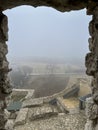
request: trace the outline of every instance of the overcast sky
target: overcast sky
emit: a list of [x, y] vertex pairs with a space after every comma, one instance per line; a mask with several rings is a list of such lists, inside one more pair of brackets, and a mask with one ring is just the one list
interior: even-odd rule
[[86, 15], [86, 10], [76, 11], [62, 13], [54, 9], [45, 7], [41, 7], [35, 8], [28, 6], [22, 6], [3, 12], [8, 16], [9, 22], [9, 42], [8, 40], [9, 52], [8, 57], [29, 57], [33, 56], [39, 57], [60, 58], [67, 59], [65, 58], [75, 59], [73, 58], [83, 59], [86, 54], [88, 51], [88, 39], [89, 35], [88, 30], [88, 24], [91, 18], [91, 17]]

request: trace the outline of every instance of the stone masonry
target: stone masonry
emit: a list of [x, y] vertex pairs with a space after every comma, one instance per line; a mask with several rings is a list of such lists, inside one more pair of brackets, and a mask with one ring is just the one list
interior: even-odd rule
[[0, 16], [0, 130], [4, 130], [4, 128], [6, 120], [4, 116], [4, 110], [6, 107], [6, 99], [9, 93], [11, 93], [11, 88], [7, 75], [10, 70], [8, 67], [8, 62], [6, 58], [6, 55], [8, 52], [6, 41], [8, 40], [8, 23], [7, 16], [5, 16], [1, 11]]
[[[87, 122], [85, 130], [97, 130], [98, 126], [98, 6], [94, 6], [93, 8], [89, 7], [88, 8], [88, 14], [89, 14], [93, 15], [92, 20], [89, 25], [89, 33], [91, 37], [90, 37], [88, 41], [89, 41], [89, 48], [90, 52], [87, 54], [86, 59], [86, 65], [87, 69], [86, 73], [91, 76], [93, 76], [92, 85], [91, 83], [92, 95], [92, 99], [91, 97], [88, 101], [87, 99], [87, 106], [86, 110], [87, 118]], [[88, 123], [88, 128], [87, 126]]]

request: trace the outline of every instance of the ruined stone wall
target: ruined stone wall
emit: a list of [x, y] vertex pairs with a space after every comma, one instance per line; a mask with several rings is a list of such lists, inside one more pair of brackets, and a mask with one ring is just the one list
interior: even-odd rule
[[87, 100], [87, 106], [86, 111], [87, 119], [87, 123], [85, 129], [86, 130], [98, 130], [98, 6], [97, 6], [91, 10], [91, 8], [88, 9], [88, 14], [92, 14], [92, 20], [89, 25], [89, 31], [90, 37], [88, 41], [89, 41], [89, 48], [90, 52], [87, 54], [86, 59], [86, 65], [87, 69], [86, 73], [91, 76], [93, 76], [92, 84], [91, 85], [92, 93], [92, 97], [88, 99]]
[[7, 58], [6, 57], [7, 52], [8, 54], [8, 50], [6, 42], [8, 39], [8, 23], [7, 16], [5, 16], [1, 11], [0, 14], [0, 130], [3, 130], [5, 125], [6, 120], [4, 114], [4, 110], [6, 107], [6, 99], [8, 95], [11, 91], [11, 87], [8, 79], [8, 75], [7, 77], [9, 71]]

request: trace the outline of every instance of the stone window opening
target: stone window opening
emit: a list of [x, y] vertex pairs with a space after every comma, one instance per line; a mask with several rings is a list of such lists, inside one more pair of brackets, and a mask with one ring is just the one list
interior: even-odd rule
[[[86, 110], [87, 118], [87, 123], [85, 127], [85, 130], [89, 130], [92, 129], [97, 130], [98, 128], [98, 88], [98, 69], [97, 65], [98, 55], [98, 43], [97, 45], [98, 39], [98, 34], [97, 30], [96, 23], [98, 23], [98, 2], [97, 2], [94, 0], [90, 0], [84, 1], [86, 0], [80, 1], [71, 1], [73, 0], [62, 1], [58, 0], [58, 1], [53, 0], [52, 2], [46, 1], [48, 0], [42, 1], [43, 0], [35, 1], [26, 1], [28, 0], [22, 1], [24, 0], [16, 1], [3, 1], [1, 0], [0, 3], [0, 9], [1, 15], [3, 10], [5, 10], [9, 8], [13, 8], [20, 5], [31, 5], [35, 7], [44, 5], [45, 6], [49, 6], [55, 8], [60, 11], [63, 12], [65, 11], [78, 10], [85, 8], [87, 9], [87, 15], [93, 15], [92, 20], [89, 25], [90, 38], [89, 41], [89, 48], [90, 52], [87, 54], [85, 64], [87, 69], [86, 72], [88, 75], [93, 76], [93, 80], [91, 85], [92, 90], [92, 94], [93, 94], [91, 98], [87, 100], [87, 108], [86, 106], [87, 112]], [[8, 62], [6, 58], [7, 50], [4, 46], [2, 48], [2, 43], [4, 45], [7, 40], [7, 18], [4, 14], [1, 18], [0, 34], [1, 40], [0, 38], [1, 44], [1, 50], [5, 48], [5, 51], [1, 52], [1, 60], [0, 64], [1, 70], [0, 68], [1, 74], [0, 76], [2, 77], [0, 83], [1, 87], [0, 90], [1, 88], [0, 94], [1, 92], [1, 97], [3, 97], [5, 98], [1, 99], [1, 105], [2, 103], [0, 110], [1, 114], [0, 115], [0, 119], [2, 119], [0, 123], [0, 129], [5, 129], [4, 126], [6, 121], [4, 117], [4, 108], [6, 107], [5, 104], [5, 99], [7, 95], [11, 92], [9, 81], [7, 77], [8, 71], [9, 71]]]
[[[35, 39], [33, 37], [34, 32], [35, 31], [29, 32], [30, 27], [28, 30], [26, 29], [25, 28], [27, 25], [24, 18], [24, 24], [19, 20], [22, 15], [28, 19], [28, 22], [30, 18], [30, 15], [29, 18], [26, 16], [29, 15], [28, 13], [24, 15], [25, 14], [20, 15], [19, 16], [17, 11], [19, 8], [20, 12], [22, 8], [22, 12], [23, 14], [23, 10], [27, 10], [30, 8], [28, 8], [24, 6], [16, 8], [15, 9], [10, 11], [10, 9], [7, 14], [5, 10], [5, 12], [9, 17], [9, 41], [8, 46], [12, 46], [9, 49], [10, 56], [13, 55], [14, 55], [13, 59], [15, 59], [15, 56], [17, 52], [19, 53], [18, 57], [20, 56], [21, 58], [21, 50], [22, 46], [26, 46], [31, 46], [32, 50], [34, 51], [31, 45], [31, 44], [28, 43], [28, 41], [32, 42], [33, 43], [34, 41], [32, 39]], [[51, 15], [48, 14], [50, 13], [43, 13], [44, 11], [45, 9], [41, 7], [39, 10], [33, 13], [32, 7], [29, 9], [32, 11], [30, 14], [32, 18], [36, 16], [33, 14], [35, 13], [37, 18], [39, 15], [38, 11], [44, 10], [43, 11], [41, 14], [42, 14], [43, 16], [44, 14], [46, 18], [45, 18], [43, 17], [41, 18], [44, 19], [47, 23], [46, 16], [46, 14], [49, 15], [49, 20], [53, 18], [51, 17], [54, 15], [57, 21], [58, 20], [59, 20], [61, 14], [61, 18], [62, 22], [63, 20], [67, 23], [68, 20], [63, 18], [63, 16], [66, 17], [66, 15], [69, 15], [65, 13], [64, 14], [60, 13], [59, 15], [56, 15], [60, 12], [55, 12]], [[69, 40], [72, 35], [73, 35], [74, 31], [70, 31], [75, 29], [71, 24], [70, 27], [73, 27], [69, 29], [68, 30], [67, 26], [64, 27], [65, 29], [63, 31], [63, 28], [62, 26], [61, 31], [59, 26], [57, 30], [61, 32], [59, 33], [64, 35], [62, 36], [59, 35], [59, 37], [57, 41], [60, 39], [62, 39], [65, 35], [64, 41], [66, 45], [66, 37], [71, 46], [71, 42], [73, 42]], [[48, 29], [47, 34], [47, 35], [45, 33], [45, 31], [44, 32], [43, 30], [43, 34], [42, 39], [45, 37], [52, 39], [53, 41], [51, 40], [52, 44], [49, 45], [52, 46], [53, 42], [54, 41], [56, 43], [56, 38], [56, 34], [52, 34], [55, 36], [53, 39], [51, 34], [50, 33], [51, 30], [51, 33], [53, 29], [57, 29], [56, 28], [60, 22], [55, 23], [52, 20], [53, 24], [52, 24], [50, 20], [50, 25], [48, 26], [53, 25], [56, 27], [54, 27], [50, 30]], [[17, 35], [15, 32], [15, 30], [18, 30], [19, 33], [19, 30], [21, 34], [17, 36], [17, 38], [16, 39], [20, 39], [20, 41], [18, 40], [16, 40], [18, 42], [22, 41], [20, 44], [15, 42], [15, 38], [15, 34]], [[22, 81], [18, 81], [18, 82], [22, 88], [23, 87], [25, 86], [26, 83], [23, 83], [23, 81], [24, 81], [26, 76], [24, 76], [24, 80], [23, 78], [20, 78]], [[64, 54], [66, 55], [70, 55], [71, 50], [72, 52], [75, 49], [72, 44], [72, 47], [68, 48], [69, 52], [68, 52], [69, 54]], [[15, 15], [17, 15], [19, 19], [17, 20], [18, 24], [15, 22], [14, 24], [13, 20], [15, 17]], [[38, 32], [34, 35], [36, 37], [41, 38], [40, 35], [42, 35]], [[73, 22], [71, 21], [73, 18], [72, 16], [71, 16], [67, 17], [71, 20], [70, 24]], [[26, 31], [24, 35], [21, 35], [22, 33], [22, 28], [25, 32], [25, 29]], [[36, 20], [31, 20], [30, 24], [31, 23], [34, 22], [35, 25], [38, 26], [35, 23], [35, 21]], [[39, 21], [37, 23], [40, 24], [39, 28], [41, 25], [39, 22], [40, 20], [42, 23], [44, 20], [41, 21], [41, 19], [40, 17]], [[17, 25], [19, 28], [19, 23], [20, 23], [22, 27], [17, 29]], [[30, 34], [30, 36], [26, 38], [26, 33]], [[82, 15], [84, 15], [82, 14], [86, 12], [85, 11], [78, 13]], [[13, 18], [10, 17], [10, 12], [12, 12]], [[39, 49], [40, 47], [40, 45], [42, 46], [44, 45], [40, 43], [41, 44], [38, 43]], [[80, 48], [78, 44], [78, 46], [80, 50], [84, 46], [81, 44], [82, 45]], [[52, 87], [49, 93], [54, 94], [52, 91]], [[73, 15], [75, 15], [76, 19], [77, 19], [78, 12], [76, 16], [74, 12]], [[76, 24], [82, 24], [80, 19], [80, 21]], [[42, 28], [40, 28], [40, 30], [37, 27], [37, 30], [39, 31], [42, 30]], [[82, 40], [81, 38], [80, 42], [83, 43], [85, 43], [83, 39], [83, 42], [82, 41]], [[65, 88], [64, 87], [60, 87], [63, 88], [58, 91], [61, 91]], [[52, 8], [51, 10], [50, 8], [49, 12], [52, 13]], [[33, 30], [34, 25], [31, 26], [32, 30]], [[24, 57], [26, 57], [26, 56], [28, 52], [24, 52], [26, 53]], [[31, 37], [33, 38], [30, 40], [32, 41], [28, 40], [30, 39], [29, 37]], [[47, 40], [43, 41], [45, 40], [42, 40], [43, 42], [47, 42]], [[74, 19], [74, 23], [76, 22], [75, 17]], [[56, 67], [57, 66], [52, 64], [52, 66]], [[44, 30], [46, 30], [45, 29], [43, 24], [43, 29]], [[80, 52], [80, 59], [82, 54]], [[59, 41], [57, 44], [61, 44], [62, 45]], [[64, 22], [61, 23], [65, 24], [63, 26], [66, 25]], [[75, 34], [75, 40], [77, 37]], [[12, 36], [13, 40], [10, 40]], [[37, 40], [35, 40], [36, 44], [37, 44]], [[53, 73], [50, 69], [49, 71], [52, 73]], [[44, 96], [41, 94], [40, 93], [41, 97]], [[85, 18], [87, 22], [88, 19]], [[78, 32], [79, 30], [76, 28], [76, 29]], [[22, 39], [24, 39], [24, 38], [26, 39], [23, 41]], [[46, 91], [46, 88], [45, 90], [41, 89], [44, 91]], [[16, 44], [16, 46], [12, 45], [15, 44]], [[47, 66], [49, 69], [49, 66], [47, 63], [48, 66]], [[49, 25], [47, 24], [45, 27]], [[69, 31], [70, 33], [66, 33]], [[57, 36], [58, 38], [58, 34], [57, 32]], [[58, 52], [59, 54], [62, 52]], [[23, 47], [22, 52], [24, 48], [24, 47]], [[44, 51], [44, 47], [43, 50], [41, 51]], [[67, 38], [68, 36], [69, 38], [69, 39]], [[75, 44], [76, 40], [74, 42]], [[26, 41], [25, 43], [23, 42], [25, 41]], [[16, 48], [16, 50], [13, 49]], [[30, 49], [29, 53], [31, 51]], [[20, 77], [20, 76], [21, 75], [17, 76]], [[48, 95], [44, 95], [45, 96], [47, 96]], [[62, 33], [64, 33], [65, 31], [65, 34]], [[48, 35], [49, 35], [51, 36], [47, 36]], [[55, 54], [55, 49], [54, 52]], [[78, 49], [77, 51], [79, 52]], [[84, 55], [85, 57], [85, 52]], [[66, 61], [66, 56], [65, 59]], [[45, 72], [48, 73], [50, 72]], [[59, 81], [58, 84], [59, 86]], [[35, 10], [37, 9], [33, 9]], [[53, 10], [54, 12], [54, 8]], [[11, 24], [12, 22], [12, 26]], [[66, 31], [66, 27], [67, 29]], [[84, 37], [83, 35], [82, 37]], [[14, 77], [13, 75], [12, 77]], [[37, 95], [39, 95], [38, 93]], [[22, 25], [23, 24], [23, 27]], [[11, 25], [11, 28], [10, 27]], [[11, 30], [11, 33], [10, 31]], [[85, 38], [86, 40], [86, 37]], [[79, 40], [78, 41], [79, 43]], [[27, 48], [29, 47], [26, 47]], [[71, 57], [70, 58], [71, 60]], [[82, 58], [83, 60], [83, 57]], [[22, 61], [22, 58], [21, 59]], [[10, 62], [10, 59], [9, 60]]]

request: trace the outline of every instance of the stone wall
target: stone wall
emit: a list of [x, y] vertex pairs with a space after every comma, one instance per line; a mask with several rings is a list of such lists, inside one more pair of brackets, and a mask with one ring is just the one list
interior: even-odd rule
[[0, 0], [0, 10], [4, 10], [16, 7], [16, 6], [25, 5], [30, 5], [34, 7], [43, 6], [53, 7], [54, 8], [60, 11], [65, 12], [65, 11], [78, 10], [85, 8], [87, 4], [88, 0]]
[[92, 20], [89, 25], [89, 31], [90, 37], [88, 41], [89, 41], [89, 48], [90, 52], [87, 54], [86, 59], [86, 65], [87, 69], [86, 73], [91, 76], [93, 76], [92, 85], [91, 83], [92, 94], [92, 98], [88, 99], [87, 102], [86, 112], [87, 116], [87, 122], [85, 130], [97, 130], [98, 126], [98, 6], [91, 8], [90, 6], [88, 9], [88, 14], [92, 14], [93, 15]]
[[8, 40], [8, 23], [7, 16], [5, 16], [1, 11], [0, 16], [0, 130], [2, 129], [3, 130], [4, 128], [4, 127], [6, 120], [4, 116], [4, 110], [6, 107], [6, 99], [9, 93], [11, 93], [11, 86], [8, 79], [7, 75], [10, 70], [8, 67], [8, 63], [9, 64], [6, 58], [6, 55], [8, 52], [6, 41]]

